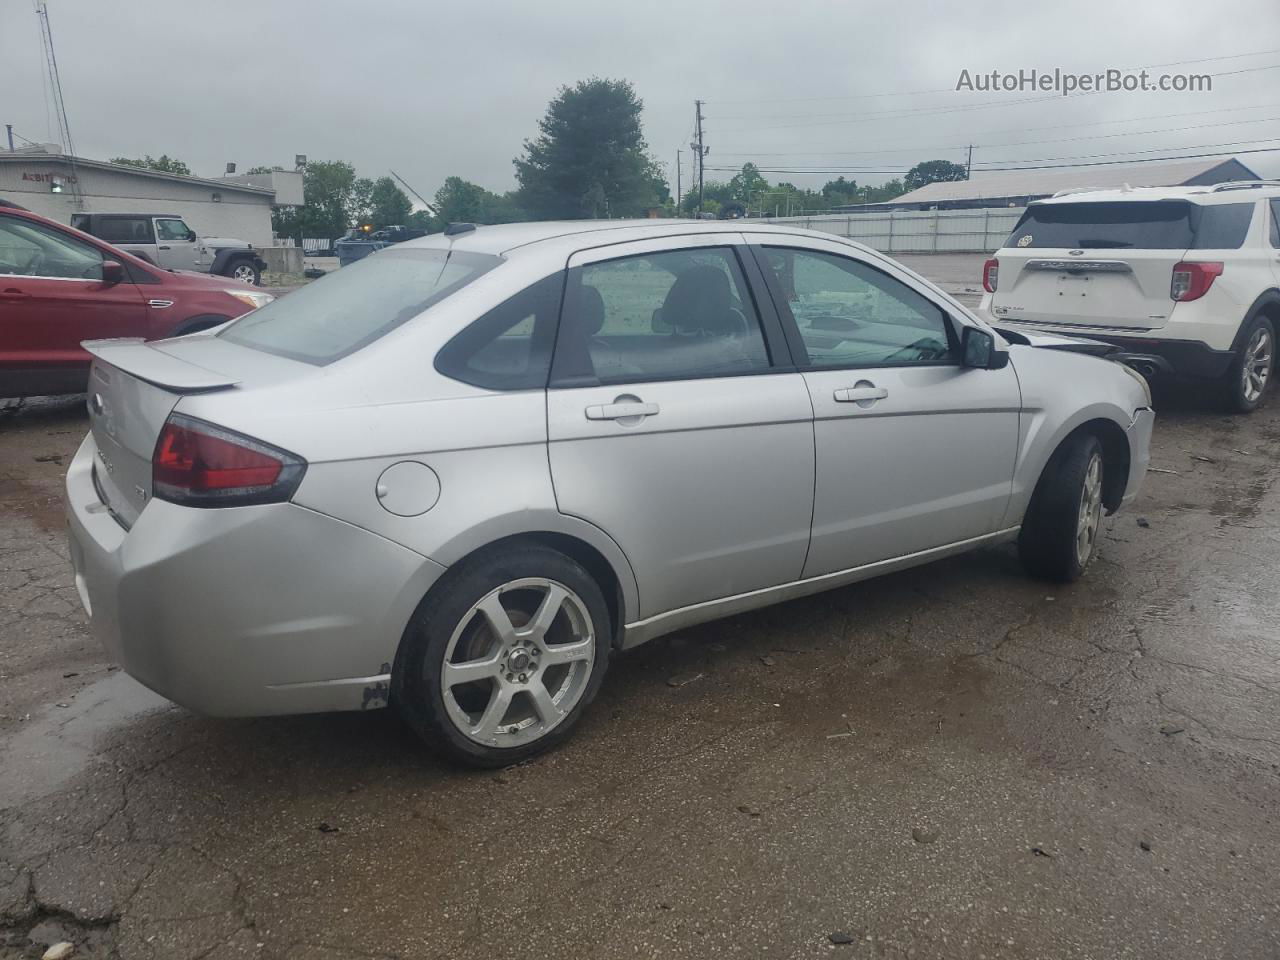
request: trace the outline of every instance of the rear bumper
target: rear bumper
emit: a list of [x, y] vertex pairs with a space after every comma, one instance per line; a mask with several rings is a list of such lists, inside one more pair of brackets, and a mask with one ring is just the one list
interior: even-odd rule
[[1143, 338], [1122, 336], [1076, 327], [1059, 327], [1047, 324], [1030, 324], [1001, 320], [996, 324], [1031, 334], [1053, 334], [1078, 337], [1110, 344], [1118, 348], [1124, 356], [1112, 357], [1134, 367], [1146, 375], [1159, 374], [1208, 379], [1216, 379], [1226, 374], [1234, 356], [1232, 349], [1216, 349], [1201, 341]]
[[361, 709], [386, 705], [391, 667], [405, 625], [425, 592], [445, 568], [376, 534], [291, 503], [217, 509], [190, 508], [152, 500], [126, 532], [97, 496], [92, 475], [95, 443], [87, 436], [68, 470], [66, 483], [68, 523], [76, 586], [97, 638], [130, 675], [158, 693], [197, 712], [217, 716], [245, 716]]
[[1148, 408], [1138, 410], [1127, 432], [1130, 452], [1130, 464], [1129, 475], [1121, 505], [1126, 505], [1136, 498], [1142, 487], [1150, 462], [1150, 444], [1155, 418], [1154, 411]]

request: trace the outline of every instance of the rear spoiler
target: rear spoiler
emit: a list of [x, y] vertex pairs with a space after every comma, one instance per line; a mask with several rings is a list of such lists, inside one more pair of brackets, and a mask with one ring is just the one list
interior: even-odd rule
[[139, 338], [123, 338], [83, 341], [81, 346], [94, 357], [136, 378], [163, 388], [185, 392], [214, 391], [237, 385], [240, 381], [173, 356], [163, 351], [160, 343], [147, 342]]

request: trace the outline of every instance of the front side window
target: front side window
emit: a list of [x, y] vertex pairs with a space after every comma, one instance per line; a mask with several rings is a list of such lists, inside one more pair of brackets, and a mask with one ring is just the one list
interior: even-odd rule
[[102, 280], [103, 255], [97, 248], [46, 226], [16, 218], [0, 217], [0, 274], [20, 276], [92, 280]]
[[161, 242], [187, 242], [189, 234], [189, 230], [185, 222], [180, 219], [159, 219], [155, 221], [157, 234]]
[[100, 239], [112, 244], [149, 243], [155, 242], [150, 218], [116, 217], [105, 217], [99, 219], [91, 232]]
[[697, 248], [636, 255], [580, 267], [580, 283], [571, 286], [556, 352], [555, 381], [615, 383], [736, 375], [767, 370], [771, 365], [758, 316], [736, 255], [732, 248]]
[[329, 364], [368, 345], [436, 303], [443, 300], [502, 262], [498, 256], [441, 249], [391, 248], [369, 256], [309, 284], [244, 316], [217, 334], [230, 342], [315, 365]]
[[764, 247], [765, 258], [794, 317], [811, 364], [816, 367], [849, 367], [946, 363], [954, 361], [948, 321], [942, 308], [896, 279], [862, 262], [825, 252], [778, 247]]
[[558, 272], [532, 285], [483, 315], [450, 340], [436, 357], [436, 369], [446, 376], [488, 389], [501, 390], [532, 389], [546, 387], [564, 283], [564, 272]]

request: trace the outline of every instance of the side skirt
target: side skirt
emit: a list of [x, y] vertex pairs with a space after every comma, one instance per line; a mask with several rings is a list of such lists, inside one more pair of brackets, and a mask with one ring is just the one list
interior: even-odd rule
[[971, 550], [983, 546], [995, 545], [1016, 539], [1021, 526], [1015, 526], [992, 533], [934, 548], [826, 574], [679, 608], [625, 625], [622, 640], [622, 649], [629, 649], [671, 632], [697, 624], [734, 615], [777, 603], [811, 595]]

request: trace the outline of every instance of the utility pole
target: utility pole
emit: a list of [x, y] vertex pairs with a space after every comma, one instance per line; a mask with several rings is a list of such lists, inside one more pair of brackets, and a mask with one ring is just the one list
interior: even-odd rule
[[698, 211], [700, 215], [704, 201], [704, 159], [707, 151], [703, 143], [702, 114], [703, 101], [695, 99], [696, 125], [696, 147], [698, 182]]
[[970, 178], [972, 159], [973, 146], [972, 144], [968, 146], [968, 158], [965, 169], [966, 173], [965, 179], [967, 182]]
[[681, 156], [682, 150], [677, 149], [676, 153], [677, 179], [676, 202], [676, 213], [679, 215], [682, 198], [681, 175]]

